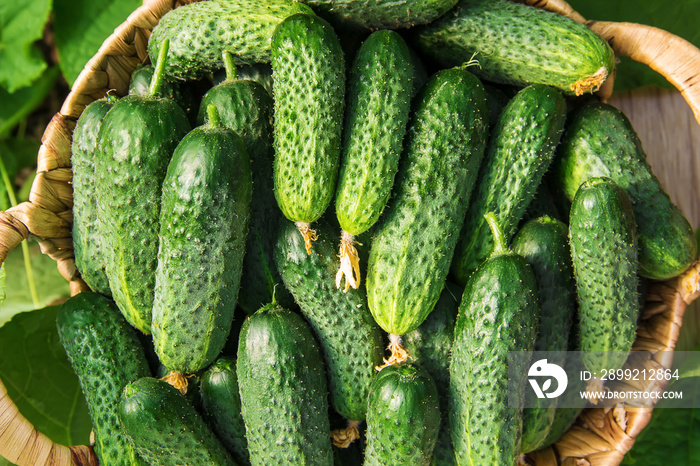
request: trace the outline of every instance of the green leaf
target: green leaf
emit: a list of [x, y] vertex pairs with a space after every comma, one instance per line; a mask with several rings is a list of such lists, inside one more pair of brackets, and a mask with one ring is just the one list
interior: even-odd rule
[[54, 0], [54, 28], [56, 44], [63, 74], [71, 86], [86, 64], [96, 53], [104, 41], [128, 16], [143, 3], [139, 0]]
[[[40, 76], [31, 86], [12, 93], [11, 93], [0, 87], [0, 117], [0, 139], [4, 136], [24, 118], [30, 114], [43, 102], [59, 76], [60, 70], [56, 67], [52, 67]], [[1, 51], [0, 53], [0, 60], [2, 60]], [[0, 68], [5, 69], [4, 66]]]
[[60, 343], [56, 327], [56, 317], [59, 307], [55, 306], [17, 315], [9, 322], [0, 328], [0, 354], [5, 356], [0, 359], [0, 377], [7, 388], [9, 395], [24, 416], [41, 432], [45, 434], [55, 442], [65, 445], [88, 444], [91, 427], [91, 423], [84, 398], [77, 378]]
[[[3, 264], [6, 270], [6, 299], [0, 306], [0, 326], [8, 321], [16, 314], [35, 309], [30, 291], [24, 264], [24, 260], [21, 249], [18, 247], [11, 251]], [[29, 248], [34, 278], [39, 296], [39, 307], [45, 306], [70, 296], [70, 290], [68, 282], [58, 272], [56, 262], [41, 252], [37, 243], [31, 243]]]
[[[592, 0], [572, 0], [567, 2], [588, 20], [633, 22], [661, 28], [691, 42], [696, 46], [700, 46], [700, 30], [697, 26], [697, 22], [700, 12], [700, 0], [688, 0], [677, 2], [670, 2], [666, 0], [646, 0], [642, 2], [630, 0], [626, 1]], [[621, 91], [653, 84], [668, 88], [672, 87], [661, 75], [652, 70], [648, 66], [637, 63], [627, 58], [623, 58], [618, 66], [617, 75], [615, 79], [615, 91]]]
[[4, 64], [0, 68], [0, 85], [12, 93], [31, 84], [43, 73], [47, 65], [39, 49], [35, 46], [34, 42], [42, 38], [44, 29], [48, 21], [51, 10], [51, 0], [25, 0], [20, 2], [14, 1], [8, 1], [0, 2], [0, 63]]

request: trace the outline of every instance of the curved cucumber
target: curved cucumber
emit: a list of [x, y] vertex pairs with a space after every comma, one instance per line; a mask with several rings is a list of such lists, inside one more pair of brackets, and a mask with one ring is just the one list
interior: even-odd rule
[[398, 32], [387, 30], [373, 32], [363, 43], [355, 57], [348, 81], [348, 101], [345, 118], [341, 162], [335, 201], [336, 215], [343, 231], [341, 247], [341, 264], [349, 263], [351, 268], [342, 268], [347, 281], [345, 289], [351, 286], [356, 289], [360, 281], [360, 269], [354, 249], [354, 236], [366, 231], [377, 222], [389, 198], [397, 169], [409, 114], [409, 108], [413, 86], [414, 70], [410, 51]]
[[450, 13], [427, 25], [416, 28], [414, 38], [421, 50], [445, 66], [453, 66], [475, 60], [480, 64], [472, 69], [484, 80], [523, 87], [529, 84], [544, 84], [553, 86], [565, 93], [575, 95], [596, 91], [614, 69], [614, 54], [607, 42], [584, 25], [562, 15], [508, 0], [460, 0], [457, 5]]
[[382, 363], [383, 347], [382, 332], [373, 319], [367, 305], [364, 287], [347, 293], [335, 288], [334, 279], [340, 263], [332, 240], [332, 229], [324, 223], [318, 222], [319, 239], [315, 245], [315, 254], [307, 255], [303, 241], [293, 224], [282, 226], [277, 242], [275, 257], [286, 287], [290, 290], [299, 306], [302, 314], [313, 329], [319, 341], [326, 363], [332, 407], [348, 420], [364, 421], [367, 407], [366, 399], [376, 366]]
[[251, 464], [256, 465], [330, 465], [333, 461], [328, 410], [326, 378], [322, 356], [310, 328], [299, 315], [283, 309], [273, 304], [262, 309], [246, 319], [241, 330], [238, 350], [237, 373]]
[[199, 387], [203, 410], [203, 414], [217, 436], [236, 461], [241, 464], [250, 464], [245, 433], [245, 425], [241, 413], [241, 404], [236, 372], [235, 359], [228, 357], [220, 357], [200, 376]]
[[345, 89], [345, 65], [343, 52], [338, 38], [330, 25], [319, 17], [303, 14], [298, 14], [285, 19], [274, 32], [272, 39], [272, 56], [274, 108], [274, 190], [278, 205], [287, 219], [298, 224], [307, 241], [307, 248], [311, 253], [311, 244], [314, 234], [308, 225], [320, 218], [331, 202], [335, 191], [339, 164]]
[[523, 89], [511, 99], [501, 114], [497, 125], [492, 131], [471, 204], [469, 206], [451, 267], [452, 272], [458, 283], [463, 284], [482, 261], [486, 259], [492, 250], [494, 241], [484, 216], [487, 212], [494, 212], [508, 242], [514, 235], [520, 220], [523, 216], [554, 156], [555, 150], [563, 130], [566, 113], [566, 104], [560, 92], [550, 86], [532, 85]]
[[455, 68], [441, 71], [433, 75], [417, 97], [393, 194], [382, 221], [378, 223], [368, 261], [367, 286], [368, 301], [372, 314], [379, 325], [390, 334], [401, 335], [418, 327], [432, 310], [440, 295], [449, 269], [457, 239], [485, 148], [488, 123], [488, 112], [484, 87], [474, 75], [465, 70]]
[[221, 125], [214, 109], [208, 124], [196, 128], [186, 135], [175, 150], [163, 183], [160, 223], [160, 242], [151, 328], [155, 349], [162, 363], [171, 370], [180, 373], [193, 373], [209, 365], [218, 355], [224, 346], [230, 330], [237, 299], [248, 227], [252, 189], [252, 178], [249, 158], [241, 139], [237, 134]]
[[72, 235], [76, 266], [87, 285], [93, 290], [107, 296], [112, 296], [105, 270], [105, 262], [102, 256], [100, 236], [97, 229], [98, 216], [97, 207], [97, 200], [107, 194], [97, 190], [100, 184], [96, 183], [95, 153], [98, 149], [97, 144], [97, 135], [105, 115], [118, 99], [109, 97], [97, 100], [88, 105], [82, 113], [76, 124], [72, 137], [71, 154], [73, 194], [73, 218]]
[[95, 450], [101, 465], [142, 465], [146, 464], [136, 453], [128, 438], [122, 431], [122, 424], [118, 416], [117, 407], [124, 388], [128, 383], [150, 375], [150, 369], [135, 329], [129, 325], [111, 300], [97, 293], [83, 292], [69, 299], [61, 306], [57, 318], [57, 325], [59, 338], [78, 377], [87, 403], [95, 435]]
[[689, 222], [663, 189], [647, 162], [640, 140], [626, 116], [616, 108], [603, 103], [590, 103], [571, 115], [559, 149], [555, 168], [557, 181], [569, 200], [573, 199], [575, 192], [586, 179], [600, 176], [609, 177], [624, 190], [631, 200], [639, 235], [639, 274], [651, 279], [664, 279], [679, 275], [697, 259], [697, 241]]
[[430, 465], [440, 423], [440, 414], [437, 390], [435, 383], [426, 371], [417, 366], [404, 363], [385, 367], [376, 375], [371, 387], [368, 399], [367, 426], [367, 445], [365, 451], [365, 465], [392, 465], [407, 464], [425, 466]]
[[235, 466], [236, 464], [202, 418], [182, 394], [175, 388], [163, 380], [145, 377], [130, 383], [124, 388], [122, 398], [119, 403], [119, 415], [124, 426], [124, 432], [132, 439], [135, 450], [153, 466], [188, 465]]
[[[490, 257], [479, 266], [467, 283], [457, 316], [450, 371], [450, 423], [455, 456], [461, 464], [476, 465], [517, 465], [521, 450], [522, 408], [509, 408], [508, 355], [509, 351], [530, 351], [534, 349], [539, 311], [536, 280], [532, 269], [524, 258], [508, 250], [503, 235], [493, 215], [489, 221], [495, 232], [496, 246]], [[518, 388], [523, 397], [526, 379], [522, 379]]]
[[597, 177], [586, 180], [577, 191], [572, 203], [569, 230], [572, 260], [577, 291], [579, 323], [579, 350], [583, 352], [583, 361], [586, 369], [597, 375], [602, 369], [613, 370], [621, 368], [626, 358], [620, 355], [630, 350], [635, 338], [639, 308], [637, 271], [638, 267], [637, 230], [630, 200], [623, 190], [609, 178]]

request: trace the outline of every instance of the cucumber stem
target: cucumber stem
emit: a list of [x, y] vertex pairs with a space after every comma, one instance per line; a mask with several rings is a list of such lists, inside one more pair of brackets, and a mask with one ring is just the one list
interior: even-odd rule
[[333, 444], [337, 447], [342, 448], [347, 448], [356, 440], [360, 438], [359, 427], [360, 421], [348, 421], [347, 427], [342, 429], [338, 429], [331, 431], [331, 436]]
[[225, 82], [229, 82], [233, 81], [237, 79], [237, 71], [234, 60], [233, 55], [228, 51], [224, 51], [222, 55], [226, 74]]
[[359, 256], [355, 244], [362, 245], [359, 243], [355, 243], [353, 235], [345, 231], [342, 231], [339, 255], [340, 261], [340, 267], [336, 275], [336, 287], [340, 290], [343, 278], [346, 280], [344, 292], [347, 292], [351, 286], [357, 290], [361, 280], [361, 276], [359, 264]]
[[308, 255], [311, 255], [313, 251], [312, 248], [312, 242], [317, 240], [318, 237], [316, 231], [310, 228], [310, 224], [305, 222], [296, 222], [295, 224], [302, 235], [303, 239], [304, 239], [306, 251]]
[[148, 96], [152, 97], [157, 95], [160, 91], [162, 84], [168, 51], [169, 49], [169, 39], [165, 39], [162, 44], [159, 52], [158, 59], [151, 82], [149, 87]]
[[207, 115], [207, 122], [209, 126], [216, 127], [221, 127], [222, 125], [219, 113], [217, 107], [213, 104], [209, 104], [206, 109]]
[[498, 255], [508, 253], [510, 252], [507, 243], [505, 236], [496, 218], [495, 213], [491, 212], [487, 212], [484, 216], [492, 232], [494, 239], [494, 249], [491, 255]]

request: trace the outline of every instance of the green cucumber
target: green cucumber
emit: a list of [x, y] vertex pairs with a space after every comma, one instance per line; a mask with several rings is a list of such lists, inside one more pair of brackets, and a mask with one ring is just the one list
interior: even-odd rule
[[328, 409], [326, 375], [322, 356], [310, 328], [299, 315], [272, 304], [261, 309], [245, 320], [240, 335], [237, 360], [237, 374], [251, 465], [330, 465], [333, 460]]
[[[129, 322], [144, 333], [150, 333], [156, 267], [158, 259], [161, 186], [173, 151], [179, 142], [191, 128], [184, 111], [172, 100], [158, 96], [162, 78], [162, 66], [165, 60], [161, 58], [148, 95], [129, 95], [119, 100], [106, 114], [98, 133], [98, 150], [95, 155], [96, 183], [97, 191], [105, 194], [97, 200], [98, 228], [106, 270], [114, 300]], [[167, 46], [162, 48], [164, 57], [168, 50]]]
[[651, 279], [665, 279], [679, 275], [697, 259], [697, 242], [689, 222], [663, 189], [648, 163], [640, 141], [629, 120], [622, 112], [610, 105], [601, 103], [591, 103], [576, 111], [569, 118], [554, 167], [558, 184], [569, 200], [573, 199], [575, 192], [583, 182], [592, 177], [602, 176], [610, 178], [626, 192], [632, 203], [639, 234], [639, 274]]
[[193, 129], [185, 136], [175, 150], [163, 182], [160, 222], [160, 237], [151, 328], [155, 349], [162, 363], [172, 371], [180, 373], [193, 373], [209, 365], [221, 352], [229, 333], [237, 300], [248, 228], [252, 190], [252, 178], [249, 158], [241, 138], [220, 123], [215, 107], [211, 104], [208, 124]]
[[520, 220], [524, 214], [553, 158], [564, 127], [566, 112], [566, 103], [560, 92], [550, 86], [540, 85], [530, 85], [517, 93], [502, 112], [497, 125], [492, 131], [471, 204], [469, 206], [451, 267], [452, 272], [458, 284], [464, 284], [480, 263], [487, 258], [493, 247], [493, 239], [484, 216], [488, 212], [494, 212], [508, 242], [513, 237]]
[[73, 220], [72, 233], [75, 262], [82, 278], [91, 289], [107, 296], [111, 295], [103, 257], [100, 236], [97, 229], [98, 216], [96, 200], [107, 194], [97, 190], [100, 184], [94, 182], [97, 175], [95, 157], [98, 141], [97, 136], [104, 117], [118, 99], [113, 96], [108, 96], [91, 103], [85, 108], [77, 122], [72, 136], [71, 153], [73, 196]]
[[119, 414], [124, 427], [124, 431], [132, 440], [136, 451], [153, 466], [190, 465], [232, 466], [236, 464], [202, 418], [182, 394], [175, 388], [163, 380], [146, 376], [126, 385], [119, 403]]
[[230, 357], [220, 357], [200, 376], [200, 393], [204, 417], [208, 422], [214, 432], [235, 460], [242, 465], [250, 464], [245, 433], [245, 425], [241, 413], [241, 403], [237, 378], [235, 359]]
[[638, 283], [638, 235], [631, 203], [626, 193], [611, 178], [595, 177], [584, 181], [577, 191], [573, 199], [570, 215], [569, 231], [572, 259], [577, 291], [579, 335], [579, 351], [583, 352], [583, 364], [591, 373], [600, 375], [601, 370], [615, 370], [621, 368], [626, 358], [621, 356], [631, 350], [635, 337], [639, 312]]
[[440, 423], [440, 413], [437, 389], [435, 383], [427, 372], [418, 366], [406, 363], [402, 363], [383, 368], [375, 377], [370, 389], [368, 400], [365, 460], [364, 465], [408, 465], [425, 466], [430, 465]]
[[279, 206], [286, 218], [296, 223], [305, 239], [309, 255], [315, 234], [309, 225], [320, 218], [330, 204], [335, 192], [339, 163], [345, 92], [345, 68], [344, 55], [338, 38], [330, 25], [319, 17], [303, 14], [296, 14], [282, 21], [273, 33], [272, 44], [273, 94], [275, 103], [273, 132], [275, 153], [274, 166], [274, 192]]
[[225, 52], [224, 61], [227, 68], [227, 78], [209, 90], [203, 97], [198, 122], [203, 124], [207, 119], [205, 110], [211, 103], [217, 108], [222, 124], [240, 135], [249, 155], [253, 184], [249, 231], [246, 243], [246, 253], [243, 260], [243, 271], [238, 299], [238, 304], [246, 313], [251, 314], [272, 301], [273, 295], [282, 306], [289, 306], [293, 302], [290, 293], [281, 285], [282, 281], [275, 265], [273, 255], [278, 229], [284, 218], [277, 205], [273, 191], [273, 173], [272, 122], [273, 102], [269, 93], [259, 84], [249, 80], [237, 79], [237, 70], [229, 53]]
[[382, 363], [383, 347], [383, 334], [373, 319], [368, 307], [364, 287], [352, 292], [346, 293], [336, 288], [333, 281], [340, 263], [332, 239], [332, 227], [320, 221], [316, 227], [319, 235], [314, 254], [307, 255], [303, 241], [293, 224], [289, 223], [282, 227], [278, 237], [275, 255], [278, 267], [285, 285], [291, 292], [299, 306], [302, 314], [313, 329], [323, 352], [328, 376], [331, 403], [337, 412], [350, 421], [361, 421], [365, 419], [367, 394], [377, 366]]
[[[515, 236], [511, 246], [514, 252], [524, 257], [532, 267], [537, 281], [540, 307], [540, 319], [538, 335], [535, 344], [535, 351], [556, 352], [565, 352], [568, 348], [570, 331], [575, 317], [576, 305], [576, 288], [569, 244], [568, 226], [560, 221], [546, 216], [531, 220], [522, 227]], [[533, 451], [542, 446], [556, 415], [557, 398], [539, 400], [533, 396], [529, 406], [538, 405], [538, 408], [525, 408], [524, 415], [521, 448], [523, 452]], [[564, 358], [550, 358], [548, 362], [563, 366]]]
[[391, 29], [408, 28], [420, 24], [428, 23], [434, 20], [454, 6], [457, 0], [405, 0], [400, 2], [387, 0], [300, 0], [313, 8], [321, 14], [328, 15], [330, 19], [354, 27], [361, 27], [371, 29]]
[[364, 41], [355, 57], [348, 81], [348, 100], [345, 117], [341, 160], [335, 200], [336, 214], [342, 230], [340, 251], [341, 265], [337, 286], [341, 285], [342, 277], [346, 280], [345, 290], [359, 286], [361, 277], [354, 237], [366, 231], [376, 223], [388, 201], [397, 171], [409, 114], [414, 72], [410, 51], [399, 34], [390, 30], [381, 30], [373, 33]]
[[125, 385], [142, 377], [150, 376], [150, 371], [143, 348], [140, 343], [135, 329], [129, 325], [111, 300], [95, 292], [84, 292], [70, 298], [62, 304], [57, 317], [57, 326], [59, 338], [78, 377], [88, 408], [95, 436], [94, 448], [101, 465], [146, 465], [145, 461], [139, 458], [126, 435], [122, 431], [122, 424], [118, 417], [117, 407]]
[[414, 101], [414, 110], [407, 135], [407, 139], [392, 197], [382, 220], [378, 223], [368, 261], [367, 286], [368, 304], [377, 323], [390, 334], [401, 335], [418, 327], [432, 310], [443, 288], [459, 233], [475, 182], [486, 144], [488, 121], [488, 110], [483, 85], [474, 75], [463, 69], [456, 68], [437, 72], [431, 78]]
[[[503, 233], [493, 213], [488, 213], [488, 221], [495, 238], [495, 247], [490, 257], [479, 266], [467, 283], [457, 316], [450, 369], [450, 423], [455, 456], [460, 464], [477, 465], [517, 465], [521, 450], [522, 408], [509, 408], [508, 356], [510, 351], [533, 351], [539, 317], [539, 308], [536, 279], [532, 268], [523, 257], [508, 250]], [[514, 389], [520, 390], [513, 396], [523, 396], [526, 382], [524, 377]]]
[[402, 336], [404, 347], [410, 354], [410, 360], [427, 371], [436, 383], [439, 397], [441, 412], [441, 422], [437, 441], [433, 455], [433, 464], [437, 466], [443, 466], [455, 464], [454, 452], [452, 446], [449, 424], [448, 400], [449, 396], [449, 366], [454, 335], [454, 326], [463, 290], [456, 284], [447, 282], [433, 310], [423, 323], [416, 329]]
[[181, 6], [166, 13], [154, 28], [148, 42], [148, 52], [153, 62], [160, 52], [161, 45], [164, 40], [170, 40], [170, 51], [165, 70], [166, 76], [179, 80], [187, 81], [202, 77], [222, 67], [222, 52], [227, 49], [235, 58], [237, 64], [269, 63], [271, 52], [271, 37], [274, 30], [285, 17], [298, 13], [313, 14], [312, 10], [307, 6], [291, 0], [244, 0], [236, 2], [222, 1], [196, 2]]
[[453, 66], [474, 60], [480, 65], [474, 68], [474, 73], [484, 80], [523, 87], [529, 84], [543, 84], [550, 85], [569, 95], [581, 95], [587, 92], [595, 92], [613, 71], [615, 58], [612, 50], [606, 41], [585, 26], [565, 16], [527, 5], [506, 0], [460, 0], [451, 12], [430, 24], [416, 28], [414, 38], [422, 52], [436, 60], [444, 66]]

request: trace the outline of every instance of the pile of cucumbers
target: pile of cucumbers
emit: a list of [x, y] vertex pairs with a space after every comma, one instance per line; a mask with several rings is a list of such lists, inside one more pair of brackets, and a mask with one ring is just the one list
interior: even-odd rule
[[[86, 106], [73, 132], [74, 245], [77, 268], [92, 291], [80, 293], [63, 304], [58, 319], [59, 335], [84, 390], [94, 427], [94, 448], [101, 464], [280, 465], [366, 464], [371, 465], [516, 465], [526, 453], [553, 444], [575, 421], [577, 409], [556, 409], [555, 401], [525, 410], [508, 407], [508, 359], [509, 351], [630, 351], [646, 281], [678, 276], [698, 258], [694, 231], [652, 174], [639, 140], [625, 115], [594, 95], [613, 71], [615, 56], [606, 42], [570, 19], [508, 0], [361, 0], [212, 0], [185, 5], [168, 12], [153, 30], [148, 43], [150, 62], [134, 70], [128, 96], [109, 95]], [[621, 366], [624, 360], [585, 360], [590, 371]]]

